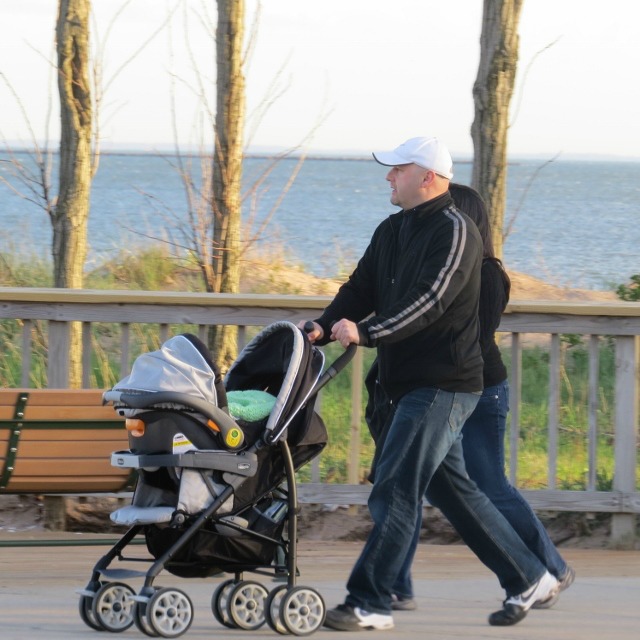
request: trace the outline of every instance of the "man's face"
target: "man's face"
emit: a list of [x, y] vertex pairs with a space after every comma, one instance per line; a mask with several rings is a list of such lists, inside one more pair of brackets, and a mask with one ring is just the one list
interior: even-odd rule
[[410, 209], [426, 201], [427, 175], [429, 171], [415, 164], [405, 164], [392, 167], [387, 174], [386, 178], [390, 183], [392, 191], [390, 199], [391, 203], [405, 210]]

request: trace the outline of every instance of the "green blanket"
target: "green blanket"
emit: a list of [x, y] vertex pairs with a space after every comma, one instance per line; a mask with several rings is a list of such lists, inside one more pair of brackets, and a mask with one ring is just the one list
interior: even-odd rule
[[228, 391], [227, 396], [229, 413], [233, 418], [253, 422], [261, 420], [267, 417], [273, 408], [276, 401], [276, 397], [266, 392], [258, 390], [242, 390], [240, 391]]

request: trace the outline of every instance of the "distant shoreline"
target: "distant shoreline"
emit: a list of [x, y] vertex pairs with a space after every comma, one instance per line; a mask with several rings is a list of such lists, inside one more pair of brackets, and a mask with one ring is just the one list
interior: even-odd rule
[[[104, 150], [100, 152], [100, 156], [121, 157], [140, 157], [151, 156], [155, 157], [174, 156], [175, 152], [168, 150]], [[371, 155], [341, 155], [305, 154], [305, 160], [324, 161], [372, 161]], [[288, 161], [299, 161], [301, 154], [282, 155], [282, 152], [265, 153], [256, 153], [250, 152], [243, 155], [243, 159], [273, 159], [282, 156], [279, 160]], [[180, 154], [181, 157], [190, 158], [197, 158], [208, 157], [209, 154], [205, 154], [192, 152], [185, 152]], [[21, 149], [11, 149], [11, 153], [17, 155], [27, 155], [33, 153], [33, 150], [23, 148]], [[456, 164], [472, 164], [473, 160], [468, 159], [456, 160]], [[50, 151], [54, 155], [59, 155], [57, 151]], [[512, 161], [508, 164], [514, 164]]]
[[[547, 155], [536, 154], [532, 155], [514, 155], [508, 161], [508, 165], [516, 165], [527, 162], [579, 162], [592, 163], [596, 162], [609, 163], [640, 163], [640, 157], [601, 156], [588, 154], [560, 156], [551, 153]], [[102, 149], [99, 155], [119, 157], [175, 156], [175, 149], [167, 147], [160, 148], [136, 148], [128, 149], [122, 148]], [[365, 152], [333, 151], [316, 151], [305, 153], [305, 159], [311, 160], [344, 161], [371, 161], [371, 155]], [[272, 159], [281, 156], [282, 160], [299, 160], [303, 153], [297, 152], [286, 155], [287, 151], [283, 149], [260, 151], [250, 151], [244, 154], [244, 159]], [[5, 143], [4, 150], [0, 150], [0, 155], [4, 154], [27, 155], [35, 152], [33, 148], [19, 147], [13, 148], [10, 143]], [[473, 164], [473, 159], [467, 154], [454, 155], [456, 164]], [[191, 151], [180, 152], [181, 157], [197, 158], [209, 155]], [[58, 155], [57, 149], [48, 149], [54, 155]]]

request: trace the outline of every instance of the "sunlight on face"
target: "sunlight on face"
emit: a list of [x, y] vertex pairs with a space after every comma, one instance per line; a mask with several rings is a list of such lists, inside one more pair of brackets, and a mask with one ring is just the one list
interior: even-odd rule
[[415, 164], [406, 164], [392, 167], [387, 174], [386, 179], [390, 184], [392, 191], [390, 199], [391, 203], [405, 210], [410, 209], [428, 200], [425, 180], [431, 172]]

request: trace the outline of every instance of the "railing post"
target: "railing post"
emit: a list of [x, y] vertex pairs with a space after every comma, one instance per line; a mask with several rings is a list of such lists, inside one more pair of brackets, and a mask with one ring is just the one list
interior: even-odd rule
[[32, 348], [31, 341], [31, 334], [33, 326], [33, 322], [30, 320], [25, 320], [23, 325], [22, 340], [22, 356], [21, 379], [21, 386], [25, 388], [30, 387], [30, 372]]
[[243, 350], [246, 345], [248, 341], [247, 332], [247, 327], [243, 325], [238, 326], [237, 340], [237, 344], [238, 354]]
[[351, 379], [352, 387], [352, 401], [351, 414], [349, 459], [348, 466], [348, 484], [359, 484], [360, 480], [359, 474], [360, 464], [360, 430], [362, 410], [363, 350], [358, 348], [351, 364], [352, 370], [352, 375]]
[[121, 342], [120, 365], [120, 378], [127, 376], [130, 372], [129, 360], [130, 356], [130, 327], [129, 323], [122, 323], [121, 328]]
[[520, 412], [522, 389], [522, 349], [519, 333], [511, 333], [511, 352], [510, 395], [509, 402], [511, 418], [509, 448], [510, 455], [509, 474], [510, 483], [517, 487], [518, 451], [520, 419]]
[[588, 414], [588, 467], [587, 490], [591, 491], [595, 491], [597, 487], [597, 445], [598, 427], [597, 420], [599, 380], [598, 374], [599, 370], [599, 338], [596, 334], [589, 337], [589, 371]]
[[91, 322], [82, 322], [82, 388], [86, 389], [91, 387], [91, 360], [92, 352], [91, 329]]
[[548, 413], [548, 488], [552, 490], [556, 489], [558, 442], [558, 435], [560, 404], [560, 384], [561, 350], [560, 335], [553, 333], [551, 339], [549, 368]]
[[69, 383], [70, 365], [69, 361], [70, 349], [70, 323], [50, 320], [48, 324], [48, 355], [47, 370], [48, 388], [69, 388]]
[[[615, 491], [630, 493], [636, 491], [636, 464], [637, 448], [636, 427], [638, 419], [636, 356], [636, 336], [618, 336], [616, 340], [615, 420], [615, 468], [613, 486]], [[635, 540], [635, 513], [614, 513], [612, 517], [611, 534], [611, 546], [617, 548], [632, 548]]]

